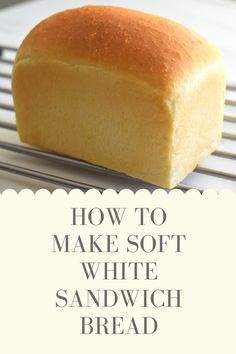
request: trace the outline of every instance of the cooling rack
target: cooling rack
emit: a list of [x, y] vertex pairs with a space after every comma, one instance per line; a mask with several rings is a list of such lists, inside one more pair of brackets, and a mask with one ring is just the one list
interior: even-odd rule
[[[108, 188], [119, 190], [123, 188], [129, 188], [133, 190], [144, 188], [152, 190], [157, 187], [124, 175], [89, 163], [85, 161], [70, 158], [39, 150], [21, 143], [19, 140], [16, 128], [14, 109], [11, 91], [11, 77], [12, 67], [17, 49], [12, 47], [0, 46], [0, 170], [13, 175], [25, 178], [25, 188], [27, 188], [27, 181], [32, 180], [37, 180], [38, 188], [41, 188], [41, 183], [46, 182], [51, 184], [54, 188], [61, 187], [68, 189], [79, 188], [83, 190], [94, 188], [101, 190]], [[216, 150], [207, 160], [197, 166], [197, 168], [177, 187], [183, 190], [194, 188], [202, 191], [209, 188], [217, 190], [226, 189], [230, 189], [236, 191], [236, 85], [227, 84], [225, 111], [223, 129], [223, 138]]]

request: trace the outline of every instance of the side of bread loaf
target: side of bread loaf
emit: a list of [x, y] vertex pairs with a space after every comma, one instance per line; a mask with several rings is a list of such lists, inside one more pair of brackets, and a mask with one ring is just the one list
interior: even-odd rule
[[59, 153], [78, 158], [107, 167], [167, 188], [173, 187], [193, 169], [197, 163], [213, 151], [221, 136], [224, 98], [225, 74], [219, 51], [200, 36], [172, 21], [159, 17], [121, 8], [101, 6], [88, 6], [78, 9], [65, 11], [46, 19], [33, 29], [23, 42], [18, 52], [13, 72], [13, 92], [19, 135], [24, 142]]

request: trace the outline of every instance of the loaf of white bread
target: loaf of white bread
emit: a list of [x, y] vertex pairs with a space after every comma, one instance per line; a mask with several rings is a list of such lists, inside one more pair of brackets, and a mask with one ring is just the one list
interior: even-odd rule
[[215, 149], [221, 137], [223, 114], [225, 83], [225, 72], [219, 50], [199, 35], [173, 21], [157, 16], [127, 9], [107, 6], [87, 6], [56, 14], [39, 23], [27, 36], [18, 50], [13, 72], [13, 80], [12, 84], [18, 131], [22, 141], [40, 148], [83, 160], [112, 169], [166, 188], [171, 188], [175, 186]]

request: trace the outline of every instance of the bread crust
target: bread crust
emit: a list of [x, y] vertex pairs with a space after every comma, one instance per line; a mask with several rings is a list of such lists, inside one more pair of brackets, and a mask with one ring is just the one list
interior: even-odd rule
[[17, 128], [22, 141], [47, 150], [94, 163], [158, 185], [165, 188], [172, 188], [190, 172], [204, 158], [213, 151], [221, 136], [224, 104], [225, 72], [219, 50], [198, 35], [173, 21], [156, 16], [121, 8], [106, 6], [87, 6], [77, 9], [61, 12], [43, 21], [31, 31], [19, 48], [13, 72], [12, 89], [16, 114]]
[[16, 63], [26, 58], [51, 59], [65, 62], [75, 65], [79, 62], [89, 63], [109, 67], [122, 73], [132, 75], [153, 85], [159, 90], [166, 92], [172, 91], [180, 85], [189, 80], [195, 74], [220, 59], [220, 52], [204, 38], [175, 22], [161, 17], [132, 10], [110, 6], [87, 6], [79, 8], [60, 12], [44, 20], [35, 27], [24, 40], [17, 54]]

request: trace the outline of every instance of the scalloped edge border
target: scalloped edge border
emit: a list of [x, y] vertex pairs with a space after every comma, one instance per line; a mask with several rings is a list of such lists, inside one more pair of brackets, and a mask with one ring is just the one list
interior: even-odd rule
[[15, 195], [19, 196], [30, 195], [38, 196], [47, 195], [54, 196], [63, 194], [67, 196], [74, 195], [78, 196], [91, 194], [95, 196], [104, 196], [112, 193], [113, 195], [120, 196], [127, 194], [132, 197], [140, 194], [144, 196], [191, 196], [201, 196], [205, 197], [210, 196], [222, 196], [229, 195], [236, 196], [236, 192], [232, 190], [228, 189], [222, 189], [221, 191], [217, 191], [212, 189], [207, 189], [202, 192], [196, 189], [190, 189], [186, 191], [176, 188], [169, 191], [159, 188], [150, 191], [144, 188], [139, 189], [136, 191], [132, 191], [131, 189], [125, 188], [119, 191], [111, 188], [100, 191], [95, 188], [84, 191], [78, 188], [67, 191], [62, 188], [58, 188], [51, 192], [48, 190], [43, 188], [36, 191], [35, 192], [28, 188], [22, 189], [18, 192], [12, 188], [8, 188], [1, 192], [0, 193], [0, 197], [4, 197], [8, 195]]

